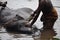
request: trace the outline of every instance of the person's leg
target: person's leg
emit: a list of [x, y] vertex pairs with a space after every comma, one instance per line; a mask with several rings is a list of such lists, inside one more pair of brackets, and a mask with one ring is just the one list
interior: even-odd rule
[[43, 23], [43, 29], [53, 29], [53, 27], [58, 17], [56, 10], [55, 11], [54, 7], [50, 13], [54, 16], [50, 16], [46, 15], [49, 17], [44, 18]]
[[53, 29], [54, 24], [56, 20], [57, 19], [47, 19], [49, 20], [45, 20], [43, 23], [43, 29]]

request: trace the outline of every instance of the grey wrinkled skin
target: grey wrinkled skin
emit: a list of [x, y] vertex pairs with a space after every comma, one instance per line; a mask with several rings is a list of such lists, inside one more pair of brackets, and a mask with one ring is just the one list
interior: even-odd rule
[[[0, 6], [0, 13], [1, 15], [0, 16], [1, 18], [0, 18], [0, 27], [1, 25], [4, 26], [7, 32], [9, 32], [9, 33], [16, 33], [16, 34], [20, 34], [21, 33], [21, 34], [32, 34], [33, 33], [32, 31], [31, 28], [25, 27], [25, 24], [26, 22], [29, 22], [25, 20], [32, 14], [33, 10], [29, 8], [21, 8], [22, 9], [12, 10], [7, 7], [5, 7], [3, 10], [1, 10], [2, 6]], [[11, 20], [17, 20], [13, 22], [13, 21], [10, 23], [7, 24], [6, 26], [4, 26], [5, 23], [10, 22]], [[34, 29], [35, 30], [35, 29]], [[35, 31], [34, 32], [35, 32]]]
[[2, 13], [0, 10], [2, 18], [0, 20], [0, 24], [3, 23], [7, 23], [5, 22], [9, 21], [15, 17], [16, 17], [15, 20], [17, 18], [16, 15], [18, 13], [16, 13], [12, 10], [7, 7], [6, 8], [2, 10]]

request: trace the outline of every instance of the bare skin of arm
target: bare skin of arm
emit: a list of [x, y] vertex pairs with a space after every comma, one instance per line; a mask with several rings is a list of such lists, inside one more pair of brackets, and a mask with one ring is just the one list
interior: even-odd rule
[[35, 10], [33, 14], [34, 17], [30, 25], [31, 28], [32, 26], [36, 21], [39, 16], [39, 15], [41, 11], [41, 9], [40, 0], [39, 0], [39, 4], [37, 10], [36, 8], [36, 12]]
[[36, 21], [39, 16], [41, 9], [40, 0], [37, 2], [39, 2], [38, 7], [34, 12], [32, 15], [31, 13], [31, 15], [28, 19], [28, 21], [32, 21], [31, 20], [33, 21], [30, 23], [29, 22], [25, 25], [28, 27], [28, 26], [31, 27], [32, 27], [32, 26]]

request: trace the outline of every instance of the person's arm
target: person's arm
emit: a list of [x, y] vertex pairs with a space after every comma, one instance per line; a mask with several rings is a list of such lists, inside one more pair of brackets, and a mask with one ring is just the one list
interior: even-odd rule
[[29, 18], [28, 17], [27, 21], [31, 21], [36, 15], [38, 12], [40, 8], [40, 0], [37, 2], [39, 2], [38, 7], [33, 13], [34, 14], [31, 14]]
[[32, 28], [32, 26], [36, 21], [39, 16], [41, 9], [40, 0], [39, 0], [39, 4], [38, 7], [35, 12], [34, 11], [35, 16], [32, 21], [30, 25]]

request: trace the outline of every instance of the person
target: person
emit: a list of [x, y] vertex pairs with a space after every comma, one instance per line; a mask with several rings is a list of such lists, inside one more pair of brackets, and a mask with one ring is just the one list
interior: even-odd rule
[[1, 6], [0, 13], [0, 30], [1, 32], [2, 24], [2, 15], [1, 14], [4, 9], [5, 9], [7, 2], [8, 1], [4, 2], [1, 2], [0, 0], [0, 8]]
[[[28, 21], [32, 20], [31, 24], [29, 24], [30, 27], [32, 27], [32, 26], [36, 21], [39, 16], [39, 15], [42, 10], [43, 13], [40, 20], [43, 22], [43, 29], [53, 29], [54, 24], [56, 21], [58, 17], [57, 11], [56, 10], [53, 6], [50, 0], [39, 0], [39, 4], [38, 7], [30, 17]], [[28, 23], [26, 24], [28, 25]]]
[[1, 14], [4, 9], [5, 9], [7, 2], [8, 1], [4, 2], [0, 2], [0, 8], [1, 6], [0, 13], [0, 25], [2, 21], [3, 20], [1, 20], [3, 16]]
[[1, 16], [1, 12], [4, 10], [7, 5], [6, 6], [7, 2], [8, 1], [4, 2], [0, 2], [0, 8], [1, 6], [0, 13], [0, 20], [2, 17]]

